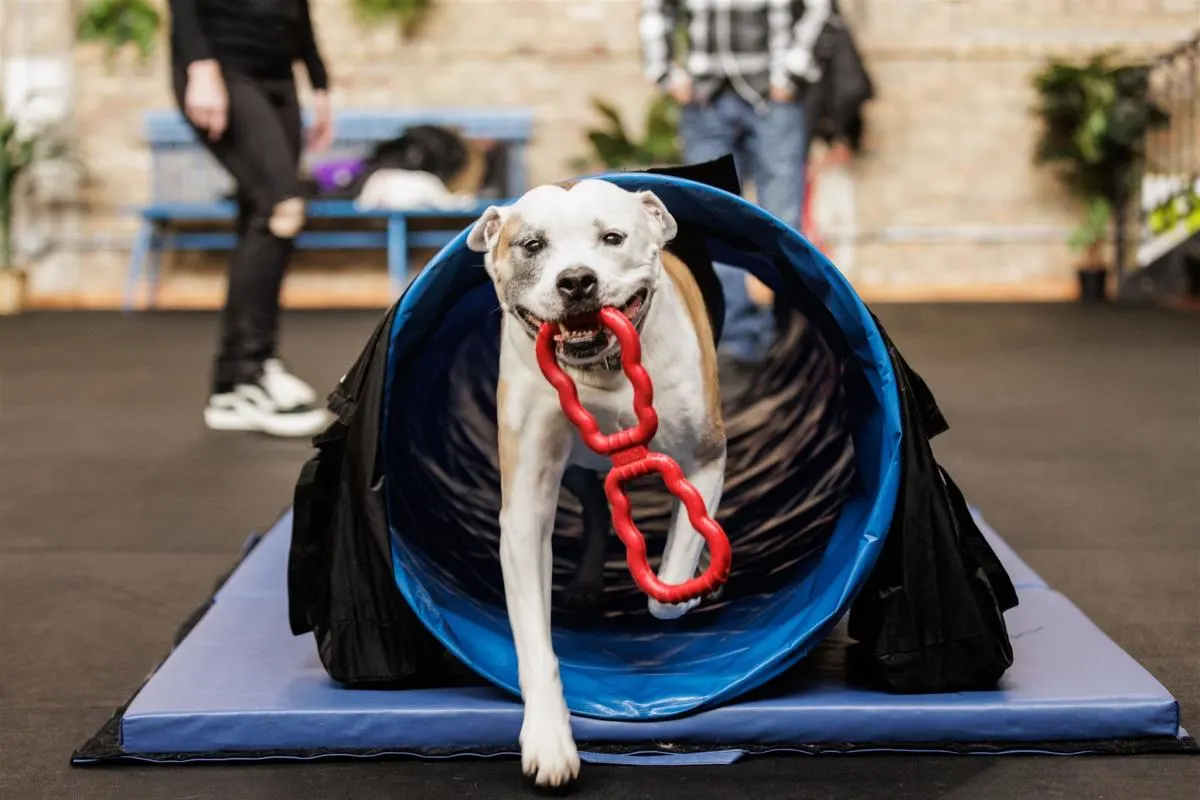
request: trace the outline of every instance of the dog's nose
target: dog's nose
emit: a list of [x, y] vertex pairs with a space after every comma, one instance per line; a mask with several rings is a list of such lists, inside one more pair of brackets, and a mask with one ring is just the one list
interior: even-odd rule
[[594, 271], [585, 267], [568, 268], [559, 274], [556, 281], [556, 286], [561, 298], [570, 303], [577, 303], [594, 299], [598, 290], [598, 278]]

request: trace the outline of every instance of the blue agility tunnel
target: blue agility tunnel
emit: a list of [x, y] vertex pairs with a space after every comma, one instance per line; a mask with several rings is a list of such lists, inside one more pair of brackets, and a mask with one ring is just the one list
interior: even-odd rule
[[[1163, 687], [984, 527], [932, 453], [930, 439], [948, 428], [932, 395], [837, 270], [796, 232], [743, 200], [728, 160], [693, 167], [605, 176], [623, 187], [655, 191], [680, 223], [679, 246], [702, 282], [705, 258], [753, 273], [776, 291], [777, 341], [757, 367], [725, 363], [721, 374], [729, 457], [719, 518], [733, 547], [733, 572], [720, 594], [670, 623], [650, 618], [613, 535], [599, 576], [579, 568], [589, 518], [577, 487], [564, 480], [554, 538], [552, 628], [575, 735], [585, 760], [615, 763], [728, 763], [755, 752], [1165, 752], [1196, 748], [1179, 726], [1178, 704]], [[516, 753], [522, 713], [497, 555], [499, 498], [495, 419], [499, 316], [495, 293], [464, 233], [442, 251], [384, 316], [329, 400], [337, 419], [319, 438], [297, 481], [293, 506], [249, 551], [178, 635], [177, 645], [147, 681], [73, 757], [73, 763], [210, 761], [411, 755], [435, 757]], [[648, 484], [630, 490], [638, 524], [652, 539], [665, 530], [672, 500]], [[710, 311], [719, 318], [720, 292], [709, 292]]]
[[[1017, 603], [1011, 584], [948, 478], [932, 459], [927, 438], [945, 426], [931, 396], [841, 274], [796, 231], [742, 198], [731, 158], [700, 166], [602, 176], [626, 189], [655, 191], [680, 225], [670, 245], [694, 271], [719, 329], [724, 311], [713, 263], [751, 272], [776, 292], [778, 338], [767, 357], [723, 404], [729, 445], [725, 486], [718, 517], [733, 547], [733, 574], [718, 596], [671, 624], [652, 619], [626, 571], [620, 542], [610, 535], [601, 586], [586, 614], [572, 600], [587, 519], [568, 489], [560, 498], [555, 534], [552, 624], [568, 705], [576, 715], [640, 721], [675, 716], [736, 699], [801, 661], [857, 601], [854, 635], [881, 682], [902, 690], [966, 688], [996, 680], [1012, 661], [1001, 612]], [[292, 590], [293, 632], [315, 631], [330, 675], [347, 685], [408, 678], [428, 668], [428, 655], [443, 652], [496, 686], [518, 693], [517, 668], [505, 607], [498, 553], [500, 493], [496, 450], [495, 399], [501, 309], [479, 255], [466, 248], [466, 230], [429, 263], [383, 322], [333, 399], [343, 418], [325, 438], [357, 448], [315, 460], [297, 488], [297, 531], [292, 550]], [[673, 501], [662, 489], [648, 485], [630, 493], [638, 524], [660, 551]], [[385, 553], [387, 569], [361, 566]], [[397, 587], [404, 602], [380, 609]]]
[[[828, 472], [858, 476], [816, 526], [802, 507], [830, 478], [811, 469], [764, 471], [755, 478], [759, 488], [787, 492], [793, 519], [772, 529], [776, 545], [746, 569], [746, 530], [722, 515], [734, 552], [735, 574], [719, 607], [672, 624], [636, 614], [639, 597], [610, 615], [556, 625], [554, 640], [568, 704], [574, 713], [612, 719], [641, 719], [671, 716], [731, 700], [763, 684], [800, 660], [844, 614], [875, 563], [892, 519], [899, 483], [901, 424], [896, 382], [886, 346], [872, 318], [840, 273], [798, 233], [738, 196], [699, 182], [656, 174], [617, 174], [604, 177], [629, 190], [654, 190], [685, 229], [701, 234], [715, 261], [750, 271], [785, 297], [789, 291], [785, 277], [797, 279], [827, 308], [867, 389], [853, 424], [846, 423], [848, 447], [825, 453], [807, 452], [807, 462], [825, 460]], [[489, 427], [490, 402], [474, 403], [471, 396], [494, 389], [499, 323], [496, 298], [478, 254], [466, 248], [464, 232], [432, 261], [404, 295], [391, 326], [383, 407], [382, 461], [396, 583], [424, 626], [464, 664], [497, 685], [517, 693], [517, 669], [504, 603], [497, 550], [499, 499], [493, 440], [474, 443], [462, 419], [473, 414], [475, 427]], [[768, 419], [787, 420], [799, 428], [836, 409], [815, 406], [812, 393], [799, 392], [789, 398], [793, 408], [775, 408]], [[620, 542], [613, 536], [608, 561], [619, 565], [607, 579], [634, 592], [621, 563]], [[757, 587], [790, 562], [785, 581], [775, 581], [771, 591], [737, 592], [738, 585]], [[729, 484], [734, 492], [740, 484], [736, 443], [731, 443]], [[555, 537], [556, 561], [561, 568], [571, 539]], [[840, 371], [824, 370], [821, 382], [840, 381]], [[804, 346], [811, 353], [819, 338], [812, 335]], [[559, 516], [571, 513], [566, 499]]]

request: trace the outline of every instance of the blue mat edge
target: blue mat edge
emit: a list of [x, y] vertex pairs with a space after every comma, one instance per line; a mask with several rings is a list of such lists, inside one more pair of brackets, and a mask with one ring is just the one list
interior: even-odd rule
[[[927, 744], [906, 745], [871, 744], [839, 746], [740, 748], [714, 748], [685, 752], [648, 748], [620, 752], [580, 749], [581, 761], [588, 764], [625, 766], [729, 766], [750, 758], [777, 756], [857, 756], [886, 755], [1006, 757], [1031, 756], [1072, 757], [1120, 753], [1139, 754], [1181, 754], [1200, 755], [1200, 747], [1185, 728], [1179, 727], [1175, 736], [1147, 739], [1128, 748], [1114, 748], [1087, 742], [1051, 743], [961, 744], [955, 749]], [[431, 761], [515, 759], [521, 755], [515, 750], [472, 752], [436, 753], [397, 749], [368, 751], [336, 750], [308, 754], [274, 753], [260, 755], [232, 752], [210, 755], [170, 757], [154, 754], [123, 753], [119, 755], [100, 757], [77, 753], [72, 759], [72, 764], [82, 766], [118, 761], [157, 765], [214, 763], [219, 764], [290, 762], [310, 763], [326, 760], [370, 760], [395, 758]]]

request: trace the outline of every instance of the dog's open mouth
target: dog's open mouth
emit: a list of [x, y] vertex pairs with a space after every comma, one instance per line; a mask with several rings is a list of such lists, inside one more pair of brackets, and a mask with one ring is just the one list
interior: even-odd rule
[[[558, 321], [559, 331], [555, 337], [560, 362], [574, 366], [585, 366], [598, 361], [619, 351], [619, 344], [614, 334], [605, 328], [594, 314], [570, 316]], [[644, 288], [637, 291], [619, 310], [640, 330], [648, 305], [650, 294], [648, 289]], [[535, 337], [545, 321], [523, 307], [515, 307], [518, 316], [527, 326]]]

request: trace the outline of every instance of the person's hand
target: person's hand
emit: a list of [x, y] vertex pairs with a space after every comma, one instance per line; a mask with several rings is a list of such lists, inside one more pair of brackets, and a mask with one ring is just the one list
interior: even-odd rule
[[676, 71], [669, 79], [667, 85], [667, 92], [674, 101], [681, 106], [689, 105], [694, 100], [694, 90], [692, 78], [687, 73]]
[[774, 294], [772, 290], [754, 276], [747, 273], [745, 280], [745, 286], [748, 294], [752, 302], [760, 308], [768, 308], [773, 302], [774, 298]]
[[184, 99], [184, 112], [188, 119], [198, 128], [206, 132], [211, 141], [218, 141], [226, 130], [228, 122], [228, 92], [218, 63], [214, 59], [192, 62], [187, 69], [187, 78]]
[[308, 146], [312, 152], [320, 152], [329, 147], [333, 140], [334, 134], [333, 115], [329, 95], [324, 91], [314, 92], [313, 103], [313, 123], [307, 132]]
[[783, 103], [791, 102], [795, 100], [795, 91], [793, 86], [785, 86], [771, 85], [769, 92], [769, 97], [772, 102]]

